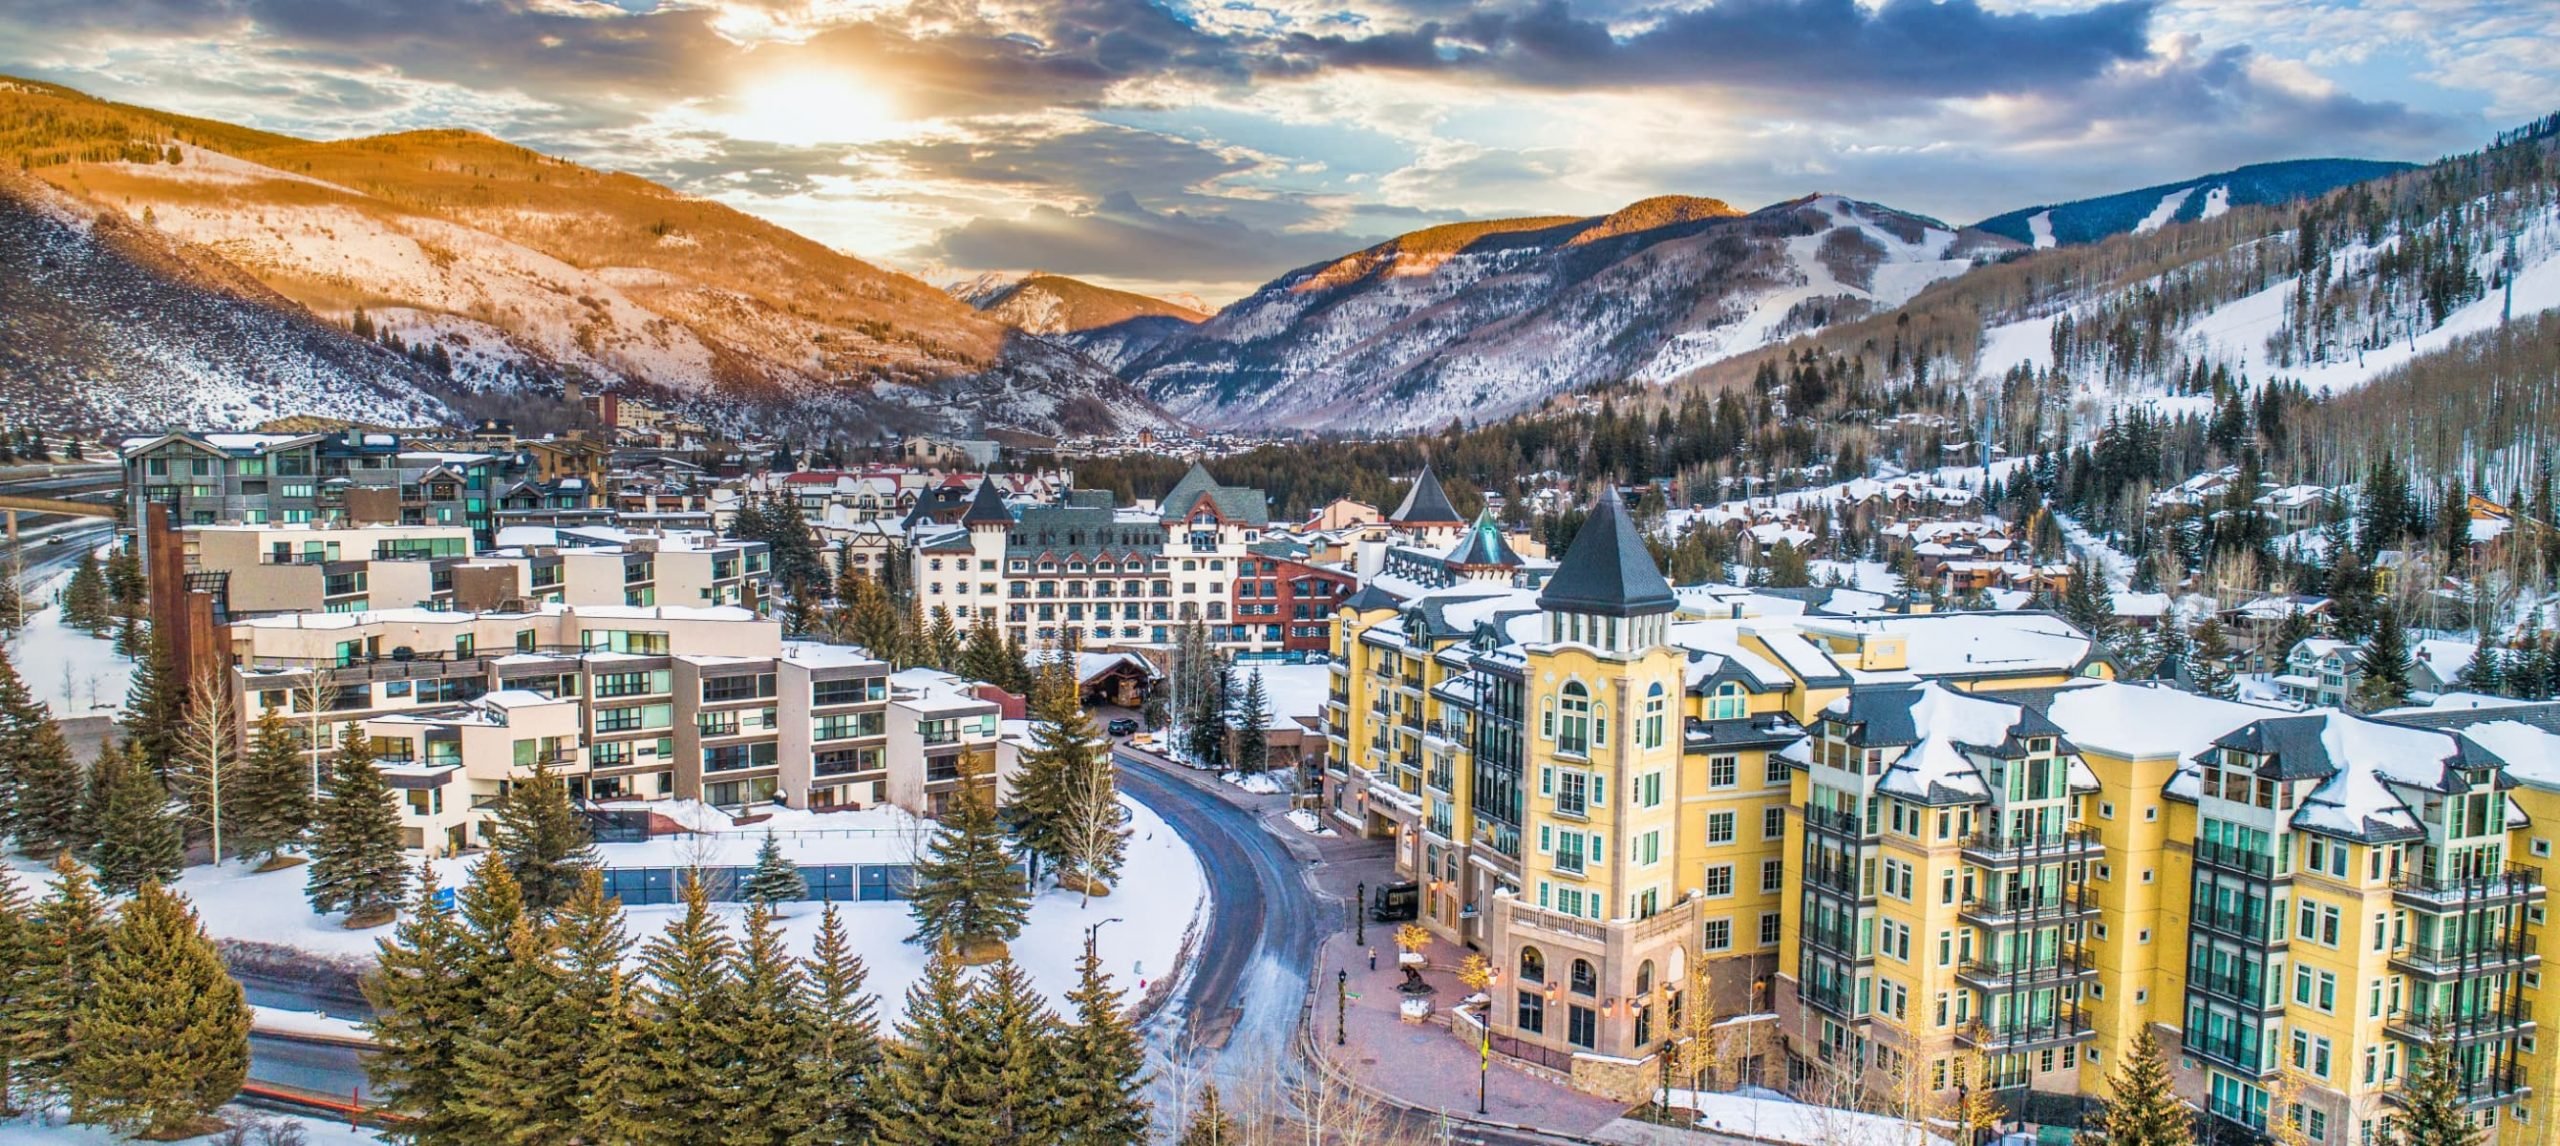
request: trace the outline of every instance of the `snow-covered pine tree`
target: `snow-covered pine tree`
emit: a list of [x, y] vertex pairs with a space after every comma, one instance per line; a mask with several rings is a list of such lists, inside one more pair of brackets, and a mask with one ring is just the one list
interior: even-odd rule
[[2480, 1146], [2481, 1136], [2472, 1118], [2463, 1091], [2461, 1059], [2451, 1050], [2450, 1032], [2439, 1022], [2432, 1050], [2421, 1048], [2405, 1085], [2406, 1113], [2394, 1130], [2397, 1144], [2408, 1146]]
[[315, 910], [325, 913], [344, 912], [348, 928], [377, 926], [393, 919], [408, 878], [401, 851], [398, 817], [393, 798], [374, 761], [368, 738], [352, 721], [342, 730], [312, 837], [306, 895]]
[[1072, 871], [1073, 819], [1078, 787], [1084, 780], [1096, 751], [1097, 732], [1078, 701], [1076, 685], [1067, 661], [1062, 657], [1043, 666], [1031, 694], [1032, 747], [1022, 755], [1019, 773], [1012, 786], [1013, 801], [1004, 811], [1022, 849], [1064, 883], [1080, 874]]
[[956, 949], [947, 940], [937, 945], [920, 978], [909, 988], [895, 1038], [887, 1044], [875, 1117], [877, 1141], [887, 1146], [1006, 1146], [1011, 1141], [996, 1123], [994, 1097], [987, 1092], [988, 1065], [975, 1056], [970, 1028], [977, 1020]]
[[136, 656], [137, 669], [119, 720], [123, 732], [135, 757], [164, 782], [177, 764], [182, 724], [187, 703], [187, 686], [169, 644], [146, 632], [144, 649]]
[[856, 1146], [873, 1140], [883, 1064], [874, 1000], [864, 990], [868, 972], [861, 957], [853, 952], [839, 912], [830, 904], [824, 911], [810, 956], [804, 962], [802, 1012], [812, 1035], [799, 1069], [803, 1121], [791, 1136], [791, 1146]]
[[1150, 1105], [1142, 1094], [1147, 1081], [1144, 1045], [1124, 1013], [1121, 992], [1112, 985], [1093, 946], [1089, 943], [1078, 962], [1078, 984], [1067, 996], [1076, 1021], [1061, 1034], [1060, 1068], [1054, 1084], [1058, 1095], [1058, 1141], [1069, 1146], [1123, 1146], [1147, 1139]]
[[301, 844], [311, 829], [317, 811], [307, 764], [291, 726], [278, 709], [265, 709], [256, 724], [247, 756], [242, 762], [236, 794], [230, 801], [230, 831], [238, 854], [263, 858], [262, 870], [284, 866], [285, 849]]
[[645, 1003], [654, 1021], [644, 1052], [648, 1109], [667, 1142], [716, 1143], [724, 1139], [735, 1087], [741, 1040], [750, 1035], [736, 1023], [737, 1003], [730, 973], [733, 945], [718, 917], [710, 909], [707, 891], [698, 880], [688, 879], [683, 890], [684, 912], [644, 945]]
[[377, 1100], [404, 1117], [388, 1131], [395, 1140], [422, 1143], [452, 1142], [453, 1115], [449, 1107], [459, 1086], [454, 1043], [477, 1017], [464, 1003], [461, 958], [465, 946], [461, 924], [444, 902], [431, 865], [423, 865], [409, 909], [391, 935], [379, 940], [376, 967], [362, 979], [363, 990], [375, 1013], [367, 1025], [376, 1049], [363, 1061]]
[[2186, 1106], [2175, 1095], [2169, 1070], [2148, 1024], [2141, 1026], [2132, 1049], [2108, 1079], [2109, 1092], [2088, 1132], [2100, 1146], [2192, 1146], [2195, 1140], [2193, 1120]]
[[183, 865], [182, 832], [163, 783], [132, 754], [132, 745], [106, 748], [96, 763], [91, 791], [94, 801], [84, 817], [97, 833], [87, 849], [87, 859], [97, 871], [100, 886], [110, 894], [129, 894], [148, 883], [174, 880]]
[[63, 624], [97, 633], [102, 632], [109, 622], [107, 590], [100, 564], [93, 553], [82, 556], [60, 599]]
[[947, 811], [915, 869], [915, 887], [909, 906], [918, 926], [909, 941], [930, 945], [955, 944], [966, 959], [981, 961], [997, 953], [1021, 932], [1029, 901], [1021, 876], [1014, 871], [1001, 824], [994, 807], [994, 782], [983, 759], [973, 754], [962, 759], [960, 783], [950, 796]]
[[2199, 693], [2223, 699], [2235, 699], [2237, 695], [2237, 681], [2230, 664], [2231, 651], [2224, 630], [2216, 618], [2208, 616], [2194, 630], [2189, 661], [2190, 677]]
[[207, 1128], [212, 1112], [235, 1097], [248, 1071], [250, 1011], [239, 984], [230, 977], [218, 952], [187, 902], [150, 880], [138, 889], [109, 930], [92, 989], [73, 1020], [68, 1081], [73, 1120], [105, 1124], [130, 1133], [166, 1139]]
[[567, 790], [548, 755], [536, 755], [531, 772], [515, 781], [495, 810], [491, 846], [502, 857], [521, 888], [526, 906], [536, 914], [548, 914], [574, 895], [585, 873], [601, 865], [587, 826], [569, 800]]
[[765, 904], [755, 903], [748, 908], [729, 974], [734, 1002], [733, 1024], [746, 1035], [738, 1041], [727, 1087], [730, 1146], [783, 1146], [793, 1131], [820, 1111], [802, 1084], [801, 1064], [813, 1051], [812, 1029], [801, 1007], [804, 984], [800, 968], [785, 949], [775, 917]]
[[771, 909], [776, 904], [799, 901], [807, 897], [806, 882], [796, 864], [783, 854], [773, 831], [768, 829], [760, 846], [756, 862], [743, 890], [752, 902]]

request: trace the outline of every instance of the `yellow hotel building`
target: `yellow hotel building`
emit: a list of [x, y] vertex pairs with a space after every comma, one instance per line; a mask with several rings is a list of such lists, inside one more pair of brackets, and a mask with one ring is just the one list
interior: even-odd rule
[[1911, 612], [1878, 595], [1670, 588], [1650, 559], [1623, 505], [1607, 495], [1552, 572], [1519, 561], [1481, 518], [1439, 559], [1391, 563], [1341, 606], [1324, 810], [1349, 829], [1393, 839], [1398, 870], [1421, 886], [1423, 924], [1486, 955], [1500, 973], [1489, 1014], [1496, 1050], [1620, 1098], [1650, 1094], [1693, 967], [1707, 968], [1713, 1013], [1758, 1025], [1752, 1078], [1819, 1098], [1927, 1090], [1942, 1102], [1985, 1082], [2028, 1121], [2069, 1122], [2148, 1022], [2169, 1056], [2184, 1096], [2229, 1132], [2290, 1115], [2312, 1143], [2363, 1144], [2395, 1111], [2417, 1047], [2447, 1046], [2462, 1056], [2476, 1117], [2511, 1146], [2550, 1140], [2538, 1100], [2560, 1082], [2536, 1032], [2554, 1005], [2540, 988], [2543, 875], [2560, 809], [2558, 705], [2397, 714], [2289, 713], [2113, 680], [2112, 666], [2089, 638], [2047, 613]]

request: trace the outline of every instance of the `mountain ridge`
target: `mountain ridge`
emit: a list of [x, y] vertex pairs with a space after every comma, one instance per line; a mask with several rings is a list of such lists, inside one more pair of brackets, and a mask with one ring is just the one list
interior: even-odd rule
[[2416, 169], [2411, 163], [2330, 157], [2265, 162], [2102, 196], [2016, 209], [1985, 219], [1974, 226], [2037, 247], [2093, 242], [2118, 234], [2144, 232], [2172, 222], [2187, 222], [2213, 217], [2234, 206], [2275, 205], [2315, 198], [2339, 187]]

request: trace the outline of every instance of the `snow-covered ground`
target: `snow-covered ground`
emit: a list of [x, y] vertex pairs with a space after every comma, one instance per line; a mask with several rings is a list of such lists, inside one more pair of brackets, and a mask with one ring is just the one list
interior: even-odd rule
[[124, 702], [133, 677], [134, 662], [115, 653], [114, 642], [62, 623], [60, 597], [73, 573], [67, 569], [28, 591], [28, 603], [43, 602], [42, 609], [31, 616], [25, 629], [7, 641], [8, 657], [34, 696], [48, 705], [57, 719], [70, 719], [112, 712]]
[[[109, 1146], [133, 1141], [101, 1127], [61, 1124], [59, 1111], [49, 1122], [26, 1117], [0, 1121], [0, 1146]], [[227, 1106], [218, 1115], [235, 1124], [254, 1119], [293, 1124], [301, 1130], [305, 1146], [373, 1146], [384, 1141], [371, 1130], [351, 1127], [342, 1122], [308, 1117], [275, 1114]], [[178, 1140], [178, 1145], [210, 1143], [211, 1136]]]
[[2133, 560], [2086, 529], [2068, 515], [2057, 512], [2052, 515], [2068, 546], [2073, 552], [2094, 560], [2106, 575], [2111, 591], [2121, 593], [2128, 589], [2134, 569]]
[[[1121, 881], [1111, 894], [1081, 906], [1076, 893], [1052, 889], [1034, 900], [1026, 930], [1012, 945], [1013, 956], [1055, 1003], [1074, 985], [1084, 928], [1102, 920], [1120, 921], [1099, 931], [1097, 944], [1108, 971], [1132, 993], [1173, 970], [1187, 934], [1206, 907], [1206, 882], [1191, 849], [1154, 812], [1127, 799], [1131, 834]], [[307, 865], [259, 874], [252, 864], [236, 861], [213, 867], [189, 867], [176, 888], [193, 901], [209, 932], [216, 937], [285, 945], [330, 958], [370, 960], [391, 926], [353, 932], [310, 910], [304, 896]], [[921, 974], [928, 951], [904, 941], [914, 926], [905, 902], [859, 902], [837, 904], [887, 1017], [899, 1013], [906, 990]], [[777, 819], [777, 837], [796, 863], [903, 862], [918, 845], [885, 830], [868, 811], [862, 823], [838, 830], [819, 827], [836, 813], [796, 813]], [[692, 847], [682, 838], [599, 846], [609, 867], [677, 866], [696, 861], [711, 865], [751, 863], [764, 827], [760, 824]], [[788, 904], [782, 927], [790, 951], [807, 954], [822, 916], [822, 904]], [[675, 904], [626, 908], [628, 930], [637, 941], [658, 933], [683, 910]], [[21, 885], [41, 890], [47, 874], [31, 861], [13, 857]], [[450, 887], [465, 881], [470, 860], [440, 861], [438, 878]], [[718, 909], [735, 931], [745, 905], [723, 904]]]
[[1666, 1105], [1694, 1112], [1696, 1127], [1766, 1142], [1799, 1144], [1803, 1146], [1949, 1146], [1949, 1137], [1890, 1116], [1796, 1102], [1774, 1092], [1730, 1093], [1667, 1089], [1660, 1093]]

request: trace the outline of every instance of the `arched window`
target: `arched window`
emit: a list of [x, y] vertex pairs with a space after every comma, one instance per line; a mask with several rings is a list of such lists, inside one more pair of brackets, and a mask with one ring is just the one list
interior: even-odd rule
[[1576, 958], [1570, 967], [1570, 988], [1575, 994], [1587, 996], [1597, 995], [1596, 970], [1588, 960]]
[[1643, 746], [1648, 749], [1659, 749], [1664, 743], [1665, 714], [1667, 702], [1664, 686], [1658, 681], [1649, 687], [1644, 706]]
[[1588, 754], [1591, 740], [1592, 707], [1587, 688], [1580, 681], [1568, 681], [1562, 688], [1560, 704], [1561, 714], [1556, 733], [1559, 752], [1578, 754]]
[[1544, 983], [1544, 960], [1542, 954], [1534, 947], [1523, 947], [1520, 954], [1519, 965], [1519, 980], [1525, 983]]
[[1592, 706], [1592, 742], [1595, 747], [1605, 747], [1607, 743], [1607, 720], [1608, 712], [1606, 704], [1596, 703]]
[[1744, 688], [1736, 682], [1726, 681], [1718, 685], [1709, 706], [1709, 718], [1715, 720], [1741, 719], [1747, 715], [1747, 699]]
[[1650, 959], [1640, 963], [1635, 984], [1635, 993], [1640, 996], [1650, 994], [1654, 979], [1654, 964]]

